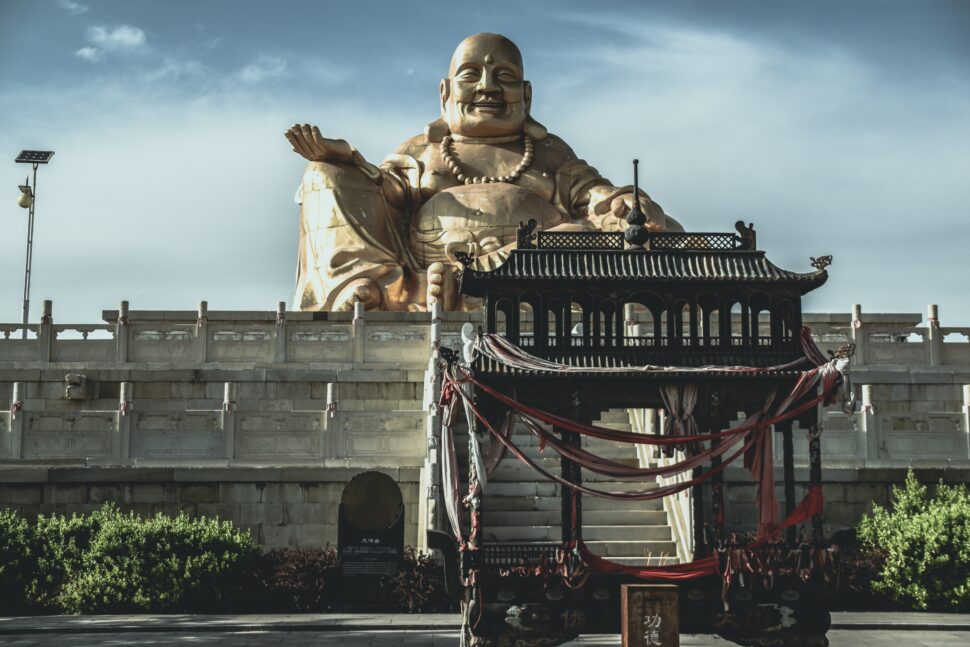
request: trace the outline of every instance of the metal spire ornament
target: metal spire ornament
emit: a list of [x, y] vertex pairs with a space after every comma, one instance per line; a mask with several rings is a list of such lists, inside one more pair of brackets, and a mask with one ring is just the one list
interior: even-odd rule
[[633, 159], [634, 171], [634, 197], [633, 206], [626, 219], [629, 225], [624, 232], [624, 237], [629, 246], [629, 249], [638, 250], [645, 250], [645, 245], [649, 236], [649, 232], [645, 226], [647, 218], [641, 209], [638, 182], [638, 159]]

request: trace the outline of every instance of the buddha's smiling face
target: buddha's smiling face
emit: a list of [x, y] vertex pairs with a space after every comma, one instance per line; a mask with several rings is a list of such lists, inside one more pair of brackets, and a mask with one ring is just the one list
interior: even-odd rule
[[528, 116], [531, 99], [531, 86], [524, 80], [521, 56], [517, 47], [505, 37], [492, 34], [478, 34], [465, 39], [458, 47], [452, 59], [448, 78], [441, 82], [442, 115], [448, 123], [452, 134], [473, 137], [498, 137], [521, 133]]

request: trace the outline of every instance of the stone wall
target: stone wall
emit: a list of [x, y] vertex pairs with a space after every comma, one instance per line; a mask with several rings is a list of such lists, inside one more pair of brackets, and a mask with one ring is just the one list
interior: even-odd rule
[[[129, 311], [126, 305], [102, 313], [104, 324], [54, 324], [49, 301], [41, 324], [0, 324], [0, 502], [27, 511], [80, 511], [110, 499], [144, 513], [185, 509], [197, 514], [217, 513], [256, 530], [266, 545], [335, 541], [335, 502], [344, 483], [361, 470], [380, 469], [396, 474], [409, 503], [408, 540], [423, 546], [425, 528], [435, 523], [438, 479], [436, 381], [430, 362], [439, 344], [459, 349], [461, 326], [480, 323], [480, 315], [461, 313], [378, 313], [213, 312], [203, 303], [197, 311]], [[849, 313], [803, 315], [823, 350], [855, 343], [851, 380], [860, 408], [849, 415], [834, 407], [821, 412], [829, 528], [851, 525], [872, 501], [886, 501], [890, 485], [901, 480], [907, 466], [941, 471], [948, 480], [962, 480], [970, 469], [970, 328], [942, 328], [935, 305], [929, 308], [924, 326], [920, 314], [863, 314], [858, 305]], [[742, 470], [726, 469], [729, 524], [752, 525], [753, 489]], [[795, 427], [795, 461], [800, 475], [808, 463], [805, 433]], [[774, 447], [780, 465], [780, 442]]]
[[[872, 512], [874, 505], [886, 506], [890, 504], [893, 485], [903, 484], [908, 468], [823, 468], [823, 493], [825, 504], [823, 515], [823, 525], [827, 536], [838, 530], [855, 526], [864, 514]], [[744, 470], [726, 470], [724, 480], [725, 532], [753, 531], [757, 519], [756, 485]], [[921, 482], [933, 486], [941, 480], [949, 484], [970, 482], [970, 467], [950, 468], [915, 468], [914, 473]], [[805, 495], [808, 485], [808, 472], [804, 469], [796, 469], [796, 503]], [[784, 492], [782, 471], [776, 468], [776, 496], [779, 503], [779, 515], [784, 516]], [[705, 502], [709, 504], [711, 495], [710, 486], [705, 487]]]
[[[30, 467], [11, 468], [3, 469], [3, 482], [0, 486], [0, 505], [16, 509], [30, 517], [39, 514], [85, 514], [108, 502], [117, 503], [121, 509], [145, 516], [158, 513], [200, 515], [230, 520], [239, 527], [250, 530], [254, 538], [266, 547], [337, 545], [338, 508], [344, 487], [349, 480], [364, 470], [349, 468], [261, 468], [215, 467], [198, 468]], [[419, 545], [418, 530], [420, 468], [379, 468], [394, 479], [401, 489], [405, 507], [405, 543], [414, 546]]]
[[10, 404], [0, 411], [0, 501], [27, 512], [85, 512], [109, 500], [142, 514], [185, 511], [194, 514], [219, 515], [251, 530], [265, 546], [335, 544], [337, 505], [344, 485], [355, 475], [372, 468], [391, 474], [401, 486], [406, 504], [406, 539], [420, 547], [436, 511], [428, 496], [437, 480], [436, 443], [428, 441], [436, 428], [436, 408], [429, 362], [437, 343], [457, 343], [460, 327], [474, 317], [465, 314], [379, 313], [212, 312], [203, 303], [197, 311], [129, 311], [126, 305], [103, 313], [105, 325], [54, 324], [49, 301], [41, 325], [0, 325], [0, 401]]

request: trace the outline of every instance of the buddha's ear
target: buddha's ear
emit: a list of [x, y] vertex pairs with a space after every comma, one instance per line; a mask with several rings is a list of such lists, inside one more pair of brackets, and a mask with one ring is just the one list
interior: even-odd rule
[[531, 82], [527, 81], [523, 81], [524, 97], [524, 101], [527, 115], [531, 112], [532, 90]]
[[439, 88], [441, 113], [444, 115], [446, 110], [446, 105], [451, 92], [450, 79], [448, 78], [443, 78], [440, 83]]
[[440, 143], [445, 136], [450, 134], [450, 127], [442, 116], [425, 126], [425, 136], [430, 143]]
[[524, 132], [531, 138], [536, 141], [543, 141], [548, 135], [548, 129], [540, 123], [530, 116], [528, 116], [523, 128]]

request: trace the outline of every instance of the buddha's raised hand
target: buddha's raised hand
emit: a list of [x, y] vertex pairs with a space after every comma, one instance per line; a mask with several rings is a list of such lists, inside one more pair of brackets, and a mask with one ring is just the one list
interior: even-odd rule
[[294, 151], [310, 161], [325, 162], [349, 162], [354, 161], [354, 149], [343, 139], [331, 139], [323, 137], [318, 127], [307, 124], [295, 124], [283, 134], [292, 145]]

